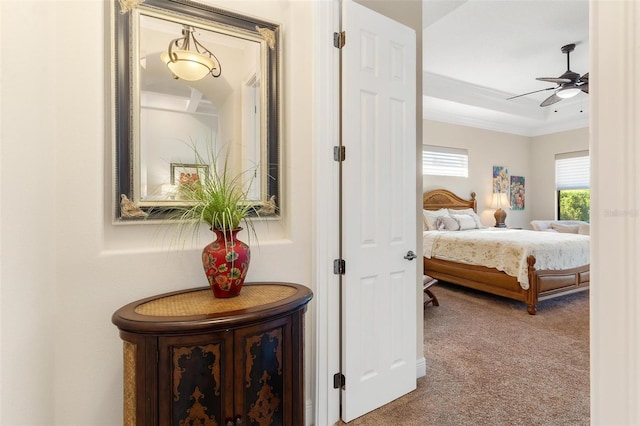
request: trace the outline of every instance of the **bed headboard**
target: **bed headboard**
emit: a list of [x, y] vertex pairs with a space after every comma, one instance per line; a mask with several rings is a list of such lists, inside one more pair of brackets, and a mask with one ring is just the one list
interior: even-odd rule
[[471, 200], [466, 200], [459, 197], [450, 191], [443, 189], [436, 189], [423, 194], [423, 210], [437, 210], [441, 208], [449, 208], [456, 209], [473, 208], [474, 211], [477, 212], [476, 192], [471, 192]]

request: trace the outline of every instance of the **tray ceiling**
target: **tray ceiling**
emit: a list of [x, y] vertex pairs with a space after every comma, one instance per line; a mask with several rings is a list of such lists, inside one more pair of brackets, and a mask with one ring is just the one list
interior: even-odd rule
[[589, 71], [588, 0], [510, 0], [506, 1], [482, 0], [423, 0], [423, 97], [424, 118], [528, 136], [538, 135], [588, 126], [589, 117], [589, 96], [583, 93], [547, 107], [539, 107], [540, 103], [554, 91], [550, 90], [507, 101], [511, 96], [555, 86], [554, 84], [537, 81], [535, 77], [559, 77], [566, 69], [566, 56], [559, 50], [564, 44], [575, 43], [576, 47], [571, 56], [571, 69], [581, 75]]

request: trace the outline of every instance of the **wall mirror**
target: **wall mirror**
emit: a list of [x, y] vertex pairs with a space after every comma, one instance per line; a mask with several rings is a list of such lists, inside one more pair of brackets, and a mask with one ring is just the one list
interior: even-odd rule
[[[247, 180], [246, 186], [255, 212], [261, 217], [280, 215], [280, 116], [279, 111], [280, 75], [280, 25], [186, 0], [147, 0], [129, 8], [123, 5], [133, 3], [129, 0], [115, 5], [113, 10], [115, 118], [115, 222], [168, 218], [176, 206], [190, 203], [179, 187], [211, 171], [210, 152], [221, 162], [226, 161], [230, 175], [242, 174]], [[199, 44], [214, 55], [217, 68], [200, 79], [190, 80], [176, 77], [165, 62], [171, 41], [181, 38], [185, 32], [190, 32], [192, 51]], [[172, 44], [173, 50], [187, 50], [182, 46]]]

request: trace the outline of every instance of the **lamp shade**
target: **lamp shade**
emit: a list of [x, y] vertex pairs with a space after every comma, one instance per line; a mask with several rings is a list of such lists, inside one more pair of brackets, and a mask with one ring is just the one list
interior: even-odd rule
[[493, 193], [492, 196], [490, 207], [494, 209], [498, 209], [504, 207], [509, 208], [511, 207], [506, 193]]
[[193, 51], [185, 50], [172, 50], [170, 55], [168, 52], [162, 52], [160, 56], [162, 61], [165, 63], [174, 75], [183, 80], [192, 81], [200, 80], [216, 68], [216, 63], [212, 58]]

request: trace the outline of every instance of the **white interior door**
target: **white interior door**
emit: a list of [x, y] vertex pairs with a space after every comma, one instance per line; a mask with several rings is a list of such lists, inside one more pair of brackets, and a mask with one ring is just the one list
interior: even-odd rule
[[342, 393], [342, 419], [348, 422], [401, 396], [416, 388], [416, 312], [417, 260], [404, 259], [410, 250], [416, 252], [416, 195], [415, 31], [350, 0], [343, 3], [343, 28], [346, 32], [346, 43], [342, 50], [342, 136], [347, 155], [343, 164], [343, 255], [346, 265], [342, 288], [342, 368], [346, 383]]

